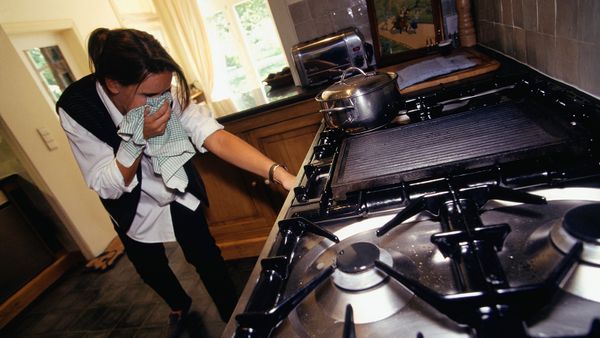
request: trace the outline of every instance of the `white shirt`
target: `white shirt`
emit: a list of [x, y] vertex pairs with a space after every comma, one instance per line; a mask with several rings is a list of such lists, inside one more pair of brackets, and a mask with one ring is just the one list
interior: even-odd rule
[[[143, 154], [140, 164], [142, 168], [142, 182], [140, 198], [134, 219], [127, 235], [137, 241], [148, 243], [175, 241], [169, 203], [175, 201], [193, 210], [197, 208], [200, 202], [192, 193], [182, 193], [166, 187], [161, 177], [153, 172], [151, 158]], [[102, 141], [85, 129], [69, 116], [63, 109], [59, 107], [59, 115], [61, 124], [66, 133], [73, 153], [88, 186], [104, 199], [116, 199], [126, 192], [130, 192], [139, 184], [136, 175], [129, 186], [125, 186], [123, 177], [116, 164], [116, 158], [112, 147]], [[182, 114], [180, 106], [174, 94], [172, 113], [178, 117], [184, 129], [198, 150], [203, 153], [207, 151], [202, 146], [206, 138], [214, 132], [224, 128], [211, 115], [208, 109], [204, 106], [191, 103]], [[118, 127], [123, 119], [123, 115], [118, 110], [109, 98], [100, 84], [96, 81], [96, 91], [107, 109], [114, 124]]]

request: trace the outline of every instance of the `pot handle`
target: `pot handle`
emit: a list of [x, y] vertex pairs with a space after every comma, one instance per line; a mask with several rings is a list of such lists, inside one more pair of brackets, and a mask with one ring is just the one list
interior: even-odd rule
[[340, 107], [324, 108], [319, 110], [319, 112], [323, 113], [324, 112], [328, 112], [341, 111], [355, 108], [352, 106], [343, 106], [345, 107]]
[[351, 100], [349, 106], [344, 106], [327, 108], [323, 108], [318, 111], [323, 114], [326, 124], [330, 127], [335, 128], [339, 128], [340, 126], [336, 124], [332, 117], [332, 112], [342, 111], [346, 110], [353, 109], [355, 108], [352, 102]]
[[366, 72], [364, 71], [360, 68], [353, 66], [351, 66], [344, 70], [339, 81], [341, 83], [343, 83], [347, 73], [352, 70], [356, 70], [360, 72], [362, 75], [366, 77], [371, 76], [376, 74], [376, 72]]
[[[349, 101], [350, 105], [345, 106], [333, 107], [327, 108], [323, 108], [318, 111], [321, 113], [326, 113], [333, 112], [342, 111], [350, 109], [354, 109], [355, 107], [352, 101], [350, 99]], [[336, 103], [332, 104], [335, 105], [335, 104]]]

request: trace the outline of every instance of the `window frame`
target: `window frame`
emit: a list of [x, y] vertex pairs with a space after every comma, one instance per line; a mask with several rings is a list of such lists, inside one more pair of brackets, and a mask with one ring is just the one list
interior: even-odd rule
[[[230, 32], [235, 43], [244, 47], [238, 48], [240, 57], [240, 62], [250, 84], [252, 89], [260, 88], [264, 96], [264, 86], [261, 84], [263, 80], [260, 76], [258, 67], [259, 65], [254, 63], [252, 58], [249, 53], [250, 47], [242, 31], [242, 25], [236, 12], [235, 7], [251, 0], [221, 0], [217, 1], [203, 0], [198, 0], [198, 4], [204, 18], [210, 17], [220, 12], [223, 12], [226, 20], [230, 23]], [[264, 0], [266, 7], [270, 14], [269, 19], [273, 27], [277, 32], [277, 26], [273, 18], [273, 14], [268, 0]], [[286, 55], [281, 39], [277, 39], [278, 46], [283, 53], [283, 59], [289, 67], [289, 61]]]

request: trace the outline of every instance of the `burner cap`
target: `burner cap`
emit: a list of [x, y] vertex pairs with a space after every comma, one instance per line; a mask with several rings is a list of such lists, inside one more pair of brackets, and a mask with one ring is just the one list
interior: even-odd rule
[[376, 245], [366, 242], [358, 242], [350, 245], [338, 252], [337, 257], [337, 268], [342, 271], [348, 273], [353, 273], [360, 272], [373, 267], [374, 265], [374, 261], [380, 257], [380, 250]]
[[563, 226], [568, 233], [578, 239], [590, 243], [600, 244], [600, 203], [595, 203], [576, 207], [568, 211], [565, 215], [563, 221]]

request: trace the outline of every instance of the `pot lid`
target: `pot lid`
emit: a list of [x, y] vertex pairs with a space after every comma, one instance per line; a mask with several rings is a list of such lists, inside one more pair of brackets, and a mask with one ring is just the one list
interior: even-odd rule
[[325, 89], [317, 98], [319, 100], [330, 100], [343, 99], [363, 95], [376, 90], [396, 80], [397, 74], [390, 72], [385, 73], [375, 72], [366, 73], [356, 67], [361, 73], [351, 77], [345, 78], [345, 74], [351, 69], [355, 69], [353, 67], [346, 70], [339, 81]]

